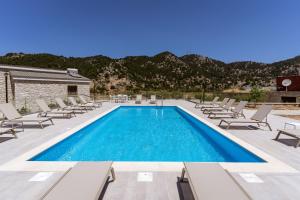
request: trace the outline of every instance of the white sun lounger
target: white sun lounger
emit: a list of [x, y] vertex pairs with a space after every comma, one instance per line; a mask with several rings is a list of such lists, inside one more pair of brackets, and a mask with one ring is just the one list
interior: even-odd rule
[[91, 105], [95, 107], [101, 107], [102, 106], [102, 102], [88, 101], [81, 95], [78, 96], [78, 97], [82, 104], [89, 105]]
[[184, 163], [184, 167], [182, 173], [181, 179], [183, 182], [185, 173], [187, 177], [194, 196], [195, 200], [250, 200], [250, 197], [243, 189], [233, 178], [233, 177], [218, 164], [212, 163], [198, 163], [195, 162], [191, 163]]
[[57, 104], [60, 108], [60, 109], [65, 110], [71, 110], [77, 113], [80, 112], [78, 113], [82, 113], [87, 110], [81, 107], [75, 106], [67, 106], [63, 101], [61, 98], [55, 98], [55, 100]]
[[10, 124], [13, 128], [15, 124], [16, 125], [20, 125], [24, 131], [24, 123], [38, 123], [42, 129], [43, 127], [43, 123], [48, 121], [51, 122], [52, 126], [54, 124], [51, 117], [45, 117], [31, 116], [33, 115], [27, 116], [22, 116], [15, 108], [11, 103], [7, 103], [3, 104], [0, 104], [0, 110], [4, 115], [6, 119], [1, 122], [1, 126], [5, 124]]
[[276, 140], [278, 140], [281, 134], [289, 136], [294, 138], [297, 139], [297, 143], [295, 144], [295, 148], [299, 146], [300, 144], [300, 129], [280, 129], [279, 128], [278, 133], [275, 139]]
[[42, 99], [37, 99], [36, 102], [40, 108], [41, 110], [41, 112], [39, 114], [40, 116], [45, 117], [50, 114], [59, 115], [63, 115], [61, 116], [66, 117], [71, 118], [73, 114], [75, 116], [76, 116], [74, 111], [70, 110], [51, 110], [44, 100]]
[[141, 104], [142, 100], [142, 95], [136, 95], [135, 105], [136, 104]]
[[152, 95], [151, 94], [149, 103], [152, 104], [156, 104], [156, 95]]
[[112, 180], [115, 180], [115, 175], [112, 166], [112, 162], [80, 162], [72, 168], [41, 198], [47, 200], [98, 200], [101, 193], [104, 187], [108, 180], [109, 175], [111, 172]]
[[200, 107], [200, 110], [203, 111], [205, 109], [214, 108], [223, 107], [229, 100], [229, 98], [224, 98], [222, 102], [214, 104], [215, 105], [204, 105]]
[[227, 129], [229, 129], [232, 124], [242, 124], [246, 123], [247, 124], [257, 124], [258, 126], [258, 127], [263, 124], [264, 125], [268, 126], [269, 130], [272, 131], [271, 127], [267, 121], [267, 117], [269, 113], [270, 113], [272, 109], [272, 105], [262, 105], [250, 119], [222, 119], [219, 124], [220, 127], [222, 124], [223, 123], [227, 124]]
[[240, 101], [238, 105], [233, 109], [228, 111], [211, 111], [208, 116], [210, 118], [224, 117], [237, 118], [240, 116], [244, 117], [245, 119], [245, 115], [243, 114], [243, 110], [247, 104], [249, 102], [247, 101]]
[[75, 99], [74, 97], [68, 97], [69, 102], [75, 107], [77, 107], [85, 109], [86, 111], [89, 110], [93, 110], [95, 107], [92, 105], [88, 105], [78, 104]]
[[215, 97], [214, 98], [211, 102], [196, 103], [195, 102], [195, 106], [193, 107], [197, 108], [201, 108], [201, 106], [216, 106], [217, 104], [218, 99], [219, 101], [219, 97], [217, 96]]
[[203, 114], [208, 114], [212, 112], [225, 111], [229, 111], [234, 103], [235, 103], [235, 99], [230, 99], [225, 105], [217, 107], [211, 108], [207, 108], [203, 110]]

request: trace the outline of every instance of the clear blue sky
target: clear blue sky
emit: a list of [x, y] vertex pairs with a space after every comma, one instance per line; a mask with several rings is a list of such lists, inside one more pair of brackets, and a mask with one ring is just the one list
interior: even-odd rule
[[300, 55], [300, 0], [168, 0], [69, 0], [0, 0], [0, 55], [10, 52], [41, 53], [39, 52], [68, 56], [87, 56], [100, 54], [116, 58], [131, 55], [153, 55], [163, 51], [170, 51], [179, 56], [190, 53], [200, 54], [228, 62], [240, 60], [249, 60], [271, 62]]

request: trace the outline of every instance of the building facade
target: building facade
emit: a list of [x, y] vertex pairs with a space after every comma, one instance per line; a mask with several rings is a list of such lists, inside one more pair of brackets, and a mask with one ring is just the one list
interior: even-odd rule
[[[272, 95], [272, 100], [278, 102], [295, 102], [299, 103], [300, 101], [300, 77], [299, 75], [296, 75], [292, 76], [280, 76], [276, 78], [276, 82], [277, 92], [274, 92]], [[289, 84], [288, 85], [284, 85], [284, 83], [286, 80]]]
[[49, 104], [55, 103], [54, 100], [55, 97], [60, 97], [65, 99], [69, 96], [83, 95], [89, 97], [90, 95], [90, 88], [91, 80], [78, 74], [77, 69], [70, 68], [66, 70], [57, 70], [37, 68], [16, 66], [0, 65], [0, 103], [12, 102], [18, 110], [26, 110], [32, 112], [38, 111], [38, 107], [34, 99], [42, 98]]

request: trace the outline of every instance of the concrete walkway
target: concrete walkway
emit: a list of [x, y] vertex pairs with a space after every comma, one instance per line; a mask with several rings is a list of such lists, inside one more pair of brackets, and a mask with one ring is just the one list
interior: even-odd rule
[[[186, 185], [181, 185], [177, 183], [177, 178], [181, 172], [152, 172], [153, 178], [153, 182], [139, 182], [137, 179], [141, 171], [137, 172], [128, 172], [116, 171], [117, 180], [109, 184], [104, 194], [104, 199], [168, 199], [190, 198], [189, 189]], [[41, 129], [32, 127], [28, 128], [23, 132], [18, 133], [18, 139], [10, 139], [4, 142], [0, 143], [0, 163], [1, 165], [30, 150], [35, 147], [65, 132], [71, 128], [90, 119], [95, 116], [112, 108], [117, 104], [111, 103], [104, 103], [103, 107], [71, 119], [54, 119], [55, 125]], [[284, 139], [279, 142], [274, 140], [277, 128], [283, 128], [284, 122], [293, 121], [297, 121], [279, 116], [276, 114], [284, 114], [290, 111], [275, 111], [269, 116], [268, 120], [273, 128], [272, 132], [266, 130], [251, 130], [245, 127], [227, 130], [232, 134], [252, 145], [286, 163], [300, 171], [300, 148], [295, 148], [292, 146], [295, 141], [290, 138]], [[232, 173], [235, 178], [250, 195], [254, 199], [299, 199], [300, 193], [299, 187], [300, 181], [300, 174], [272, 173], [255, 173], [259, 178], [263, 180], [263, 183], [248, 183], [237, 173]], [[0, 171], [0, 199], [38, 199], [62, 176], [63, 172], [55, 172], [48, 180], [41, 182], [29, 182], [30, 177], [31, 179], [38, 172], [22, 172], [24, 171], [12, 172]], [[205, 118], [200, 111], [193, 108], [194, 104], [183, 100], [166, 100], [163, 105], [179, 105], [200, 116]], [[251, 116], [255, 110], [246, 110], [245, 113], [247, 117]], [[215, 124], [218, 124], [219, 120], [209, 120]], [[0, 137], [11, 137], [8, 135], [4, 135]]]

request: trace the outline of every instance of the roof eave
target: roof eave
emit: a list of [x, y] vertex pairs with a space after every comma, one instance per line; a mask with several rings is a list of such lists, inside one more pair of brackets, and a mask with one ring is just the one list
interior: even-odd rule
[[25, 81], [23, 80], [28, 81], [41, 81], [56, 82], [71, 82], [75, 83], [73, 82], [84, 83], [91, 83], [91, 80], [78, 80], [72, 79], [68, 80], [58, 79], [47, 79], [31, 78], [17, 77], [13, 77], [12, 79], [17, 81], [19, 80], [23, 81], [21, 80]]

